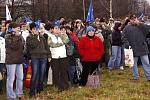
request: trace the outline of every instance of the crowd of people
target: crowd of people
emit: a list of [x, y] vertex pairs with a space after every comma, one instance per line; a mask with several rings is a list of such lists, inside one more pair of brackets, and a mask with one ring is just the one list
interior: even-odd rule
[[[79, 88], [86, 86], [88, 75], [93, 73], [95, 70], [100, 72], [100, 67], [108, 68], [108, 72], [110, 72], [114, 69], [124, 70], [125, 64], [124, 52], [124, 48], [131, 46], [133, 50], [134, 60], [134, 64], [132, 68], [133, 76], [133, 80], [139, 80], [139, 76], [137, 64], [139, 58], [140, 58], [144, 69], [145, 75], [148, 81], [150, 81], [150, 74], [149, 53], [150, 45], [149, 41], [150, 35], [150, 26], [146, 24], [143, 20], [139, 19], [134, 15], [131, 15], [123, 20], [119, 20], [111, 18], [108, 21], [104, 18], [96, 18], [94, 22], [89, 22], [83, 21], [79, 19], [73, 21], [67, 20], [62, 17], [55, 21], [49, 21], [40, 24], [40, 27], [37, 27], [36, 22], [28, 23], [24, 20], [18, 23], [9, 20], [5, 21], [6, 20], [1, 21], [0, 30], [0, 37], [1, 49], [1, 54], [0, 69], [1, 75], [6, 69], [6, 84], [3, 84], [2, 80], [0, 80], [0, 89], [1, 93], [6, 85], [6, 94], [8, 99], [13, 99], [18, 98], [24, 100], [23, 88], [23, 84], [26, 77], [26, 71], [29, 65], [31, 64], [32, 72], [29, 89], [29, 98], [35, 98], [44, 90], [44, 85], [46, 84], [50, 74], [48, 74], [50, 68], [52, 71], [52, 85], [60, 91], [68, 90], [70, 87], [78, 84]], [[81, 73], [77, 73], [77, 67], [81, 68]], [[1, 55], [5, 53], [5, 57]]]

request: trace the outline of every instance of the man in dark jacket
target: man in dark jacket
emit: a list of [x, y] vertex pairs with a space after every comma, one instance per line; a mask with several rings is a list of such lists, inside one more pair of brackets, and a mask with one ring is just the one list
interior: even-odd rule
[[132, 68], [133, 74], [133, 76], [135, 80], [138, 80], [139, 79], [139, 75], [137, 65], [138, 58], [140, 58], [144, 69], [145, 73], [146, 76], [148, 81], [150, 81], [150, 67], [148, 55], [149, 51], [148, 50], [147, 44], [145, 40], [146, 40], [146, 34], [150, 33], [149, 32], [149, 31], [146, 25], [140, 23], [138, 19], [133, 15], [131, 16], [130, 17], [130, 25], [127, 25], [124, 30], [123, 32], [126, 39], [127, 38], [129, 42], [129, 43], [131, 46], [133, 50], [134, 61], [133, 70]]

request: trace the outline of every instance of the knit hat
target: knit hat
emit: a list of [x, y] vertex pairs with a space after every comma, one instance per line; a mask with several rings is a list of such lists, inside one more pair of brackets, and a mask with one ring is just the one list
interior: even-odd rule
[[88, 33], [90, 31], [95, 31], [95, 30], [92, 26], [88, 26], [86, 29], [86, 33]]
[[58, 21], [53, 21], [52, 24], [53, 27], [58, 26], [56, 27], [60, 28], [60, 20], [56, 20]]

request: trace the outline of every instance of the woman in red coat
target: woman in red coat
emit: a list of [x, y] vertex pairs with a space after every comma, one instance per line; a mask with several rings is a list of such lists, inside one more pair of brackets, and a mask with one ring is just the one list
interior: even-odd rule
[[99, 64], [99, 62], [104, 53], [104, 48], [103, 43], [99, 37], [95, 36], [95, 30], [92, 26], [88, 26], [86, 30], [87, 35], [81, 38], [79, 45], [79, 51], [81, 58], [83, 68], [81, 76], [81, 79], [79, 85], [81, 86], [85, 86], [87, 82], [88, 75], [93, 73], [95, 71]]

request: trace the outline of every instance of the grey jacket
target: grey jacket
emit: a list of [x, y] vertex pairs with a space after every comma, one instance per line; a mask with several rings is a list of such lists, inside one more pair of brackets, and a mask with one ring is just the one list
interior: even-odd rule
[[149, 32], [150, 28], [149, 27], [143, 24], [138, 24], [140, 25], [127, 25], [123, 31], [124, 37], [125, 38], [127, 39], [129, 43], [133, 50], [134, 57], [136, 57], [146, 55], [149, 53], [146, 41], [146, 34], [149, 34], [150, 30]]

